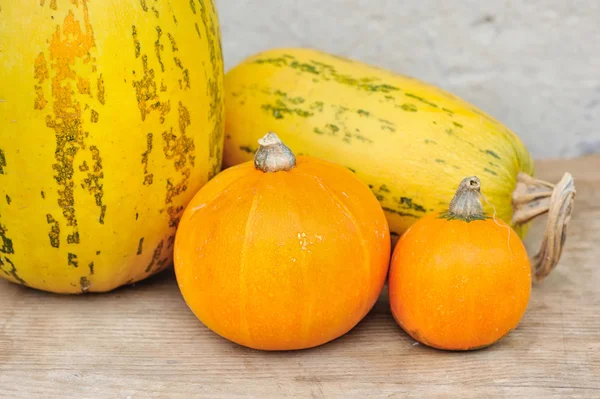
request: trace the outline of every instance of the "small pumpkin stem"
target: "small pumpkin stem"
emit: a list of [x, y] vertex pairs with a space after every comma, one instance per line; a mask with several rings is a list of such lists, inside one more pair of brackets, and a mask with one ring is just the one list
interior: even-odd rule
[[538, 253], [531, 258], [533, 280], [539, 282], [549, 275], [559, 261], [566, 238], [566, 229], [572, 213], [576, 192], [573, 179], [569, 173], [565, 173], [559, 183], [555, 185], [544, 181], [538, 180], [524, 173], [519, 173], [517, 177], [517, 185], [513, 195], [513, 217], [512, 221], [514, 225], [525, 224], [540, 215], [547, 213], [548, 215], [543, 239]]
[[481, 185], [480, 179], [476, 176], [471, 176], [463, 179], [460, 184], [451, 202], [450, 203], [448, 213], [450, 217], [468, 221], [475, 220], [480, 220], [485, 218], [483, 208], [480, 200], [481, 192], [480, 193]]
[[295, 167], [296, 163], [296, 158], [292, 152], [279, 138], [274, 132], [269, 132], [258, 141], [259, 147], [254, 156], [254, 162], [255, 168], [264, 172], [271, 172], [288, 171]]

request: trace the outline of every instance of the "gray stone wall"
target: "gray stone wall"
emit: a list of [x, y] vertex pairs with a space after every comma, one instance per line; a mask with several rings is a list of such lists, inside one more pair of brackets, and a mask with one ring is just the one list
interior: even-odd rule
[[525, 1], [495, 0], [302, 0], [216, 0], [222, 31], [224, 56], [227, 70], [247, 56], [265, 49], [284, 46], [308, 46], [335, 53], [373, 64], [435, 84], [461, 97], [494, 116], [516, 132], [536, 158], [571, 157], [600, 151], [600, 1], [530, 0]]

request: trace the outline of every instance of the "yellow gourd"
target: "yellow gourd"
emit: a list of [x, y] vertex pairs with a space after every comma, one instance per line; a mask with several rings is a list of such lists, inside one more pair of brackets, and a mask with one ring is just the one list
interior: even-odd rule
[[445, 209], [456, 188], [454, 184], [466, 175], [479, 175], [487, 201], [485, 210], [512, 226], [520, 236], [524, 238], [530, 219], [549, 211], [547, 234], [539, 256], [534, 260], [535, 278], [540, 279], [549, 273], [559, 259], [574, 196], [573, 180], [568, 173], [556, 186], [533, 179], [534, 167], [532, 157], [518, 137], [504, 125], [470, 104], [432, 85], [366, 64], [310, 49], [286, 48], [270, 50], [251, 56], [230, 70], [225, 76], [226, 132], [224, 154], [224, 166], [236, 165], [252, 159], [257, 141], [265, 131], [277, 131], [282, 140], [298, 153], [330, 160], [350, 169], [372, 189], [386, 213], [394, 243], [406, 229], [423, 216]]
[[218, 18], [212, 1], [172, 0], [168, 2], [112, 0], [96, 1], [68, 1], [43, 0], [35, 2], [15, 1], [3, 2], [0, 13], [0, 277], [35, 288], [60, 293], [105, 291], [146, 278], [171, 264], [176, 225], [185, 206], [196, 191], [220, 170], [223, 139], [223, 69]]

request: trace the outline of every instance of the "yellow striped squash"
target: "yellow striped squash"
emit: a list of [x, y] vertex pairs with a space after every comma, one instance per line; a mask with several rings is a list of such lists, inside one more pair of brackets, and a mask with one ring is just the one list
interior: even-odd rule
[[103, 0], [38, 0], [33, 2], [3, 1], [0, 11], [0, 276], [13, 282], [57, 293], [101, 292], [141, 280], [162, 270], [171, 264], [175, 230], [182, 211], [195, 192], [221, 169], [224, 117], [223, 96], [223, 67], [218, 16], [212, 0]]
[[[536, 185], [547, 188], [543, 196], [549, 198], [553, 189], [529, 178], [534, 175], [534, 163], [531, 155], [517, 135], [491, 116], [456, 96], [433, 85], [367, 64], [308, 48], [279, 48], [252, 55], [228, 71], [225, 77], [226, 122], [224, 156], [225, 168], [250, 160], [257, 148], [257, 140], [268, 131], [274, 131], [295, 153], [319, 157], [336, 162], [350, 169], [372, 189], [386, 213], [394, 241], [419, 218], [426, 214], [446, 209], [463, 177], [475, 175], [480, 178], [487, 202], [485, 210], [513, 226], [520, 236], [524, 238], [530, 219], [524, 214], [537, 206], [534, 202], [517, 201], [524, 198], [519, 188], [523, 186], [525, 191]], [[572, 198], [568, 187], [563, 203], [571, 204]], [[571, 208], [561, 216], [565, 226]], [[568, 175], [564, 186], [572, 187], [572, 181]]]

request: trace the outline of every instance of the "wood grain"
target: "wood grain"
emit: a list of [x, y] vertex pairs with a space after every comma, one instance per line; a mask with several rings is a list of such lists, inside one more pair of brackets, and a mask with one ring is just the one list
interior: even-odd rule
[[[600, 398], [600, 274], [598, 270], [600, 219], [600, 155], [570, 160], [538, 161], [538, 177], [556, 182], [566, 170], [575, 177], [577, 199], [562, 260], [550, 277], [534, 287], [529, 308], [520, 326], [499, 343], [486, 349], [467, 353], [442, 352], [419, 345], [399, 329], [390, 315], [386, 292], [366, 319], [344, 337], [318, 348], [290, 353], [264, 353], [243, 348], [228, 342], [209, 331], [192, 315], [181, 298], [171, 271], [132, 287], [123, 288], [109, 294], [74, 297], [57, 296], [0, 282], [0, 398], [20, 399], [43, 398], [176, 398], [279, 398], [288, 397], [333, 398], [433, 397], [488, 398], [505, 397]], [[527, 239], [527, 245], [534, 250], [540, 235], [541, 220]]]

